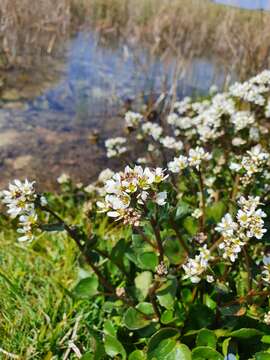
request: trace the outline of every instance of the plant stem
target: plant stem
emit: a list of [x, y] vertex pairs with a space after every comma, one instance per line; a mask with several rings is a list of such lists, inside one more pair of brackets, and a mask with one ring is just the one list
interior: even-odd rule
[[177, 226], [177, 225], [172, 217], [170, 215], [170, 222], [172, 227], [176, 234], [180, 244], [182, 246], [186, 253], [187, 254], [190, 256], [190, 251], [188, 247], [182, 238]]
[[149, 292], [150, 301], [153, 307], [156, 316], [160, 321], [160, 316], [161, 316], [156, 299], [156, 290], [157, 290], [159, 286], [159, 282], [157, 281], [156, 280], [150, 289]]
[[209, 251], [211, 252], [215, 250], [217, 248], [219, 244], [223, 242], [223, 236], [222, 236], [217, 240], [216, 241], [210, 248]]
[[205, 212], [206, 204], [204, 190], [204, 183], [202, 174], [200, 168], [198, 171], [199, 182], [199, 186], [201, 194], [202, 208], [202, 216], [200, 218], [200, 229], [202, 233], [204, 231], [205, 221], [206, 214]]
[[53, 216], [55, 218], [62, 224], [69, 235], [76, 243], [79, 249], [84, 256], [90, 266], [99, 279], [102, 285], [108, 290], [112, 292], [115, 292], [114, 288], [106, 279], [102, 274], [98, 268], [93, 262], [89, 255], [85, 253], [83, 245], [82, 245], [79, 237], [77, 232], [75, 228], [71, 227], [65, 223], [65, 221], [57, 214], [47, 206], [41, 206], [41, 209], [47, 212]]
[[139, 233], [145, 242], [146, 241], [148, 243], [155, 249], [157, 248], [157, 245], [152, 242], [141, 229], [140, 227], [136, 227], [135, 226], [134, 231]]
[[245, 247], [243, 247], [244, 260], [246, 269], [247, 271], [248, 276], [247, 281], [248, 292], [250, 292], [252, 289], [252, 274], [250, 265], [250, 261], [248, 253]]
[[159, 263], [161, 263], [163, 261], [164, 257], [164, 251], [160, 234], [160, 231], [159, 226], [155, 218], [153, 217], [151, 217], [150, 222], [152, 226], [156, 238], [159, 255]]
[[248, 296], [239, 297], [239, 298], [229, 302], [221, 305], [221, 307], [227, 307], [236, 304], [240, 304], [244, 303], [249, 300], [250, 300], [250, 298], [258, 296], [262, 297], [266, 297], [270, 296], [270, 291], [259, 291], [257, 292], [253, 290], [252, 290], [246, 295]]

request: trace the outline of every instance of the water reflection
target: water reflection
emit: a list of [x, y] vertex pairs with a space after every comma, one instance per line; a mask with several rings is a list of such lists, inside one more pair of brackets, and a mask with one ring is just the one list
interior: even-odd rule
[[[140, 97], [147, 98], [151, 93], [158, 94], [166, 89], [170, 90], [174, 79], [176, 60], [172, 58], [168, 65], [163, 63], [160, 58], [151, 56], [146, 49], [136, 49], [134, 54], [125, 44], [115, 44], [109, 48], [100, 45], [99, 37], [93, 33], [79, 33], [68, 42], [66, 59], [63, 67], [58, 64], [60, 80], [49, 83], [47, 89], [40, 95], [40, 86], [37, 86], [37, 96], [34, 96], [33, 84], [31, 87], [33, 100], [22, 100], [18, 91], [14, 90], [6, 91], [5, 99], [10, 101], [5, 101], [0, 112], [0, 124], [1, 128], [0, 141], [0, 162], [2, 179], [18, 176], [38, 177], [41, 182], [49, 181], [62, 171], [76, 174], [77, 178], [86, 181], [91, 177], [95, 177], [104, 165], [103, 139], [119, 132], [121, 125], [121, 108], [125, 99], [130, 98], [135, 99]], [[195, 59], [190, 66], [190, 71], [182, 73], [177, 84], [177, 92], [180, 97], [189, 94], [202, 94], [206, 92], [213, 82], [218, 83], [221, 87], [225, 77], [219, 70], [219, 76], [216, 75], [216, 69], [210, 59]], [[90, 139], [93, 128], [99, 129], [101, 137], [99, 144], [91, 144]], [[85, 164], [93, 164], [90, 173]], [[27, 94], [27, 86], [22, 91]]]

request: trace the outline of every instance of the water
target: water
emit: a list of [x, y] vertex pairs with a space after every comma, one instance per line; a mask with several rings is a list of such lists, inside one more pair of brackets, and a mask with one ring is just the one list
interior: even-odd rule
[[270, 1], [268, 0], [214, 0], [214, 2], [230, 6], [238, 7], [240, 8], [254, 10], [270, 10]]
[[[12, 101], [5, 101], [0, 112], [0, 156], [1, 184], [5, 185], [6, 179], [28, 176], [36, 178], [47, 186], [63, 171], [74, 175], [76, 179], [86, 182], [96, 177], [106, 164], [106, 160], [103, 143], [106, 138], [121, 133], [123, 118], [123, 105], [126, 99], [146, 99], [152, 93], [159, 94], [163, 91], [165, 82], [169, 90], [173, 81], [175, 62], [173, 58], [169, 66], [164, 64], [158, 57], [151, 57], [146, 49], [136, 49], [136, 55], [123, 44], [116, 44], [112, 48], [100, 46], [98, 37], [94, 33], [84, 32], [76, 35], [67, 45], [67, 53], [64, 63], [58, 63], [58, 69], [50, 81], [45, 81], [45, 88], [41, 89], [42, 83], [37, 86], [35, 96], [35, 87], [31, 84], [31, 100], [21, 99], [19, 94], [6, 91], [5, 98], [12, 98]], [[192, 94], [205, 94], [213, 82], [222, 83], [222, 76], [217, 77], [214, 68], [208, 59], [196, 59], [190, 66], [191, 71], [181, 77], [178, 83], [178, 93], [179, 97]], [[97, 129], [101, 135], [97, 144], [90, 143], [93, 129]], [[26, 85], [23, 90], [23, 94], [29, 92]], [[113, 161], [113, 166], [118, 163]]]

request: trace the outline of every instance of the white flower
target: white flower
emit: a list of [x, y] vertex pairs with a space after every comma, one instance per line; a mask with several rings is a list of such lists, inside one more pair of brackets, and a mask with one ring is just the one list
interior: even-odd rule
[[229, 167], [232, 171], [236, 171], [237, 172], [241, 170], [242, 166], [241, 164], [235, 162], [231, 162], [229, 166]]
[[168, 165], [169, 170], [174, 173], [178, 173], [185, 169], [188, 165], [188, 158], [184, 156], [180, 155], [179, 157], [176, 157], [172, 160], [174, 161], [169, 162]]
[[191, 215], [193, 217], [197, 219], [199, 219], [203, 214], [201, 210], [199, 209], [195, 209]]
[[117, 157], [126, 152], [127, 151], [127, 147], [125, 145], [127, 140], [126, 139], [126, 138], [121, 137], [117, 137], [115, 138], [107, 139], [105, 142], [105, 146], [107, 149], [107, 157], [109, 158], [113, 157]]
[[174, 110], [178, 112], [177, 113], [181, 115], [182, 114], [186, 113], [187, 111], [191, 109], [191, 98], [189, 97], [185, 97], [182, 101], [178, 102], [180, 101], [174, 103]]
[[147, 159], [145, 157], [141, 157], [137, 159], [136, 162], [136, 163], [141, 164], [146, 164], [147, 163]]
[[168, 115], [167, 120], [168, 124], [173, 125], [175, 126], [177, 123], [179, 119], [179, 115], [176, 114], [176, 113], [172, 113]]
[[102, 170], [99, 175], [98, 180], [99, 182], [104, 183], [108, 180], [111, 179], [114, 174], [114, 173], [111, 169], [107, 168], [107, 169]]
[[96, 192], [96, 186], [94, 184], [91, 184], [87, 185], [84, 189], [85, 192], [90, 194], [94, 192], [95, 190]]
[[64, 173], [63, 173], [57, 178], [57, 182], [60, 184], [64, 184], [69, 182], [70, 180], [70, 176], [68, 174]]
[[3, 197], [4, 195], [3, 202], [7, 205], [8, 209], [7, 213], [12, 217], [10, 218], [15, 218], [19, 215], [32, 211], [34, 207], [34, 203], [37, 197], [35, 191], [34, 186], [34, 182], [30, 182], [26, 179], [23, 183], [22, 181], [16, 179], [13, 184], [9, 184], [9, 190], [3, 190]]
[[149, 144], [148, 146], [148, 150], [149, 152], [153, 152], [155, 150], [155, 146], [153, 144]]
[[48, 205], [48, 202], [45, 196], [41, 196], [40, 199], [40, 203], [43, 208], [45, 206]]
[[269, 153], [264, 151], [261, 146], [261, 145], [258, 144], [252, 148], [248, 151], [247, 152], [245, 157], [244, 155], [240, 163], [236, 163], [234, 162], [230, 164], [230, 169], [234, 171], [238, 172], [243, 169], [244, 170], [244, 174], [240, 179], [240, 180], [243, 185], [247, 185], [252, 181], [253, 177], [254, 174], [262, 172], [269, 158]]
[[166, 191], [160, 192], [157, 191], [158, 184], [165, 180], [167, 176], [162, 168], [151, 169], [147, 167], [136, 166], [133, 168], [126, 166], [123, 172], [115, 173], [112, 178], [106, 181], [104, 188], [106, 194], [103, 201], [98, 201], [97, 204], [100, 212], [106, 212], [109, 217], [112, 217], [118, 220], [122, 219], [124, 224], [129, 224], [133, 226], [140, 226], [141, 210], [140, 206], [144, 204], [149, 197], [159, 205], [162, 206], [166, 204], [167, 193]]
[[155, 197], [154, 198], [154, 202], [155, 202], [160, 206], [164, 206], [166, 203], [167, 196], [167, 192], [166, 191], [162, 191], [164, 192], [157, 193]]
[[34, 186], [34, 182], [30, 182], [26, 179], [23, 183], [19, 180], [15, 180], [14, 183], [9, 185], [9, 190], [3, 191], [3, 201], [6, 205], [8, 207], [8, 211], [7, 211], [11, 218], [19, 217], [19, 222], [17, 232], [23, 235], [17, 239], [22, 242], [32, 241], [34, 237], [34, 230], [37, 226], [38, 219], [35, 208], [36, 203], [42, 206], [46, 206], [47, 202], [44, 196], [38, 197], [35, 191]]
[[270, 325], [270, 311], [264, 315], [264, 322], [268, 325]]
[[211, 159], [211, 155], [207, 152], [205, 152], [203, 148], [198, 146], [194, 149], [190, 149], [189, 152], [189, 158], [188, 156], [189, 165], [195, 167], [198, 171], [200, 164], [201, 166], [202, 161], [210, 160]]
[[145, 122], [142, 126], [142, 131], [145, 135], [152, 136], [154, 140], [156, 140], [157, 141], [161, 136], [163, 132], [163, 131], [162, 127], [155, 123], [148, 121], [149, 122]]
[[246, 242], [251, 238], [261, 239], [266, 232], [266, 229], [263, 228], [264, 224], [263, 218], [267, 216], [262, 210], [257, 208], [260, 203], [259, 197], [251, 197], [245, 198], [242, 196], [238, 201], [240, 208], [237, 213], [236, 217], [237, 219], [237, 223], [233, 221], [233, 220], [230, 214], [226, 214], [216, 228], [216, 231], [220, 232], [225, 240], [220, 244], [219, 243], [219, 247], [223, 252], [223, 257], [233, 262], [237, 259], [238, 255], [241, 251]]
[[255, 118], [253, 114], [247, 111], [239, 111], [235, 113], [234, 113], [231, 118], [231, 121], [235, 128], [236, 133], [237, 132], [243, 129], [248, 127], [253, 124], [254, 124], [255, 120]]
[[175, 149], [173, 150], [179, 151], [183, 148], [183, 144], [182, 141], [178, 141], [174, 138], [169, 136], [167, 136], [163, 138], [160, 138], [160, 143], [165, 147], [171, 149]]
[[237, 137], [232, 140], [232, 144], [233, 146], [237, 146], [237, 147], [245, 144], [246, 142], [247, 141], [239, 137]]
[[139, 123], [141, 123], [143, 119], [143, 116], [140, 114], [135, 112], [129, 111], [125, 114], [125, 122], [127, 127], [134, 128], [138, 127]]
[[238, 227], [237, 223], [234, 222], [230, 214], [228, 212], [222, 219], [215, 229], [217, 231], [221, 233], [222, 235], [227, 236], [232, 236], [234, 232]]
[[207, 275], [206, 278], [207, 282], [210, 283], [214, 282], [214, 277], [211, 275]]
[[[209, 261], [211, 261], [213, 258], [210, 253], [211, 252], [207, 249], [207, 245], [202, 246], [204, 247], [199, 248], [199, 254], [194, 257], [196, 258], [189, 258], [187, 262], [187, 263], [182, 266], [186, 274], [183, 278], [184, 279], [190, 278], [191, 282], [194, 283], [198, 283], [200, 282], [204, 272], [205, 272], [208, 267]], [[211, 281], [211, 276], [210, 279]]]

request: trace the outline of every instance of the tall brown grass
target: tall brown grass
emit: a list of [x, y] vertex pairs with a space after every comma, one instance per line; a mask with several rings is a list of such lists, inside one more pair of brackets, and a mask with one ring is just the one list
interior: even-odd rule
[[49, 54], [57, 48], [60, 38], [67, 34], [70, 22], [70, 9], [69, 0], [0, 0], [0, 66], [5, 67], [13, 65], [30, 66], [35, 62], [41, 60], [44, 55]]
[[229, 74], [236, 72], [242, 80], [270, 66], [270, 12], [244, 10], [215, 4], [208, 0], [88, 0], [88, 14], [97, 29], [105, 36], [120, 35], [131, 44], [143, 44], [151, 47], [152, 53], [159, 53], [165, 59], [173, 54], [182, 64], [190, 64], [191, 59], [199, 57], [211, 57]]
[[24, 65], [31, 64], [58, 50], [61, 43], [60, 39], [80, 27], [92, 26], [99, 32], [102, 40], [109, 43], [114, 38], [119, 39], [126, 43], [131, 50], [143, 46], [148, 48], [150, 54], [154, 56], [158, 54], [166, 62], [173, 55], [179, 65], [176, 71], [181, 72], [194, 58], [203, 57], [211, 57], [230, 74], [236, 72], [241, 79], [254, 74], [262, 69], [270, 66], [270, 13], [246, 11], [214, 4], [209, 0], [36, 0], [0, 0], [0, 64], [5, 65], [15, 64]]

